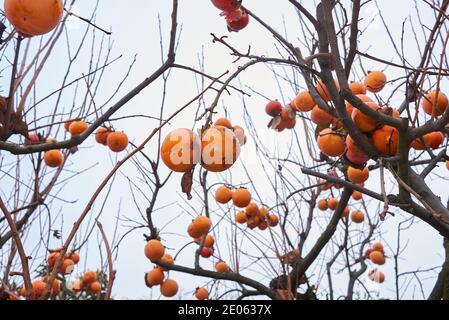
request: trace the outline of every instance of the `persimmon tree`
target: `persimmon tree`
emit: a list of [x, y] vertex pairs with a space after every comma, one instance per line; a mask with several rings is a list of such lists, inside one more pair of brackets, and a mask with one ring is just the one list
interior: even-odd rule
[[[22, 1], [23, 6], [37, 6], [34, 19], [23, 19], [24, 11], [18, 1], [7, 0], [1, 46], [3, 70], [9, 74], [8, 91], [0, 100], [0, 138], [2, 185], [0, 197], [1, 292], [5, 298], [49, 299], [110, 299], [117, 270], [113, 266], [121, 244], [130, 233], [145, 229], [141, 252], [151, 263], [142, 266], [142, 283], [163, 296], [205, 299], [241, 299], [254, 296], [290, 300], [383, 298], [378, 289], [387, 281], [394, 284], [394, 298], [401, 299], [415, 282], [420, 289], [419, 298], [447, 299], [449, 282], [449, 209], [431, 182], [433, 176], [445, 181], [440, 169], [449, 169], [448, 145], [449, 103], [444, 91], [449, 70], [446, 57], [448, 1], [414, 0], [418, 18], [420, 10], [431, 10], [435, 20], [417, 32], [420, 21], [409, 20], [416, 46], [414, 53], [404, 51], [405, 23], [388, 24], [379, 9], [386, 40], [393, 49], [390, 61], [379, 48], [360, 49], [366, 23], [361, 13], [364, 6], [373, 5], [372, 1], [318, 1], [313, 6], [297, 0], [287, 0], [298, 19], [282, 32], [258, 15], [258, 4], [249, 1], [223, 0], [203, 1], [217, 10], [217, 23], [225, 23], [230, 33], [246, 32], [247, 25], [255, 25], [272, 37], [274, 50], [268, 51], [226, 36], [211, 34], [211, 45], [223, 48], [236, 60], [219, 75], [211, 75], [202, 63], [198, 68], [178, 63], [179, 19], [178, 0], [173, 0], [170, 29], [161, 34], [162, 64], [129, 92], [118, 97], [119, 89], [132, 73], [132, 65], [101, 106], [96, 98], [107, 69], [115, 67], [107, 39], [114, 36], [96, 24], [94, 18], [76, 16], [71, 9], [75, 1]], [[136, 224], [119, 238], [103, 228], [99, 217], [109, 197], [118, 173], [125, 170], [137, 214], [128, 220]], [[408, 231], [418, 222], [427, 224], [442, 239], [428, 250], [446, 252], [440, 266], [403, 271], [402, 262], [408, 241], [420, 241], [419, 236]], [[142, 141], [136, 141], [120, 127], [120, 119], [134, 117], [127, 108], [134, 97], [157, 82], [164, 88], [159, 109], [135, 117], [151, 118], [154, 122]], [[107, 175], [94, 182], [87, 173], [70, 171], [70, 159], [86, 152], [82, 147], [91, 136], [118, 157]], [[77, 213], [70, 221], [53, 211], [60, 191], [74, 174], [98, 185], [84, 206], [68, 203], [64, 206]], [[197, 92], [187, 101], [169, 110], [166, 99], [172, 72], [186, 72], [200, 80]], [[65, 72], [58, 90], [43, 94], [38, 91], [46, 63], [62, 42], [66, 48]], [[267, 97], [250, 83], [241, 83], [258, 66], [264, 66], [279, 88], [279, 97]], [[100, 256], [107, 256], [97, 271], [83, 269], [81, 274], [71, 274], [97, 233]], [[68, 17], [80, 19], [87, 27], [76, 47], [64, 37]], [[257, 109], [264, 111], [274, 146], [262, 136], [252, 111], [257, 100]], [[71, 79], [81, 51], [91, 55], [88, 70]], [[221, 102], [227, 95], [239, 97], [242, 117], [228, 116], [236, 111]], [[179, 185], [174, 205], [160, 206], [165, 194], [172, 196], [171, 181]], [[190, 116], [190, 128], [168, 128], [173, 119]], [[430, 273], [435, 273], [432, 292], [424, 291], [422, 283]], [[382, 241], [384, 232], [394, 233], [396, 244]], [[52, 227], [57, 221], [72, 226], [60, 232]], [[301, 30], [301, 38], [288, 37], [290, 30]], [[52, 247], [51, 236], [61, 238], [61, 246]], [[34, 234], [38, 244], [35, 248], [26, 237]], [[402, 29], [401, 37], [395, 38], [390, 29]], [[38, 266], [29, 263], [45, 252]], [[190, 275], [189, 281], [176, 280], [182, 274]], [[394, 272], [388, 273], [382, 268], [393, 264]], [[168, 34], [165, 50], [163, 34]], [[175, 212], [168, 220], [162, 216]], [[124, 167], [131, 163], [135, 170]], [[237, 166], [242, 174], [234, 174]]]

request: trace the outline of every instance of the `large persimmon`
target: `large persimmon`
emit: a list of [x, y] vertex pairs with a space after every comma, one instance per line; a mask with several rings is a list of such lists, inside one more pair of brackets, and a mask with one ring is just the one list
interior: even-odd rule
[[232, 200], [234, 205], [239, 208], [245, 208], [250, 203], [251, 199], [251, 193], [245, 188], [239, 188], [235, 190], [234, 190], [232, 194]]
[[4, 9], [6, 17], [18, 32], [25, 36], [35, 36], [44, 34], [49, 32], [55, 28], [62, 17], [63, 11], [63, 0], [4, 0]]
[[[366, 103], [369, 102], [373, 102], [373, 100], [364, 94], [357, 94], [356, 97], [358, 97], [361, 101]], [[352, 116], [352, 113], [355, 108], [354, 107], [351, 103], [347, 102], [346, 103], [346, 108], [347, 112], [350, 117]]]
[[207, 233], [210, 229], [212, 225], [212, 224], [211, 220], [208, 217], [204, 216], [199, 216], [195, 218], [192, 223], [196, 230], [203, 235]]
[[115, 131], [117, 132], [111, 132], [107, 137], [107, 144], [110, 150], [114, 152], [120, 152], [124, 150], [125, 150], [128, 145], [128, 139], [127, 135], [123, 132], [119, 132]]
[[145, 246], [144, 251], [146, 257], [151, 261], [158, 261], [163, 257], [165, 252], [165, 248], [161, 243], [159, 240], [153, 239], [149, 240]]
[[344, 153], [346, 146], [344, 137], [339, 133], [336, 132], [329, 128], [326, 128], [320, 132], [317, 141], [318, 148], [325, 154], [331, 157], [335, 157], [340, 156]]
[[[426, 134], [422, 137], [424, 141], [424, 142], [429, 148], [434, 149], [438, 148], [443, 142], [444, 140], [444, 134], [440, 132], [431, 132], [427, 134]], [[416, 150], [424, 150], [424, 146], [420, 138], [416, 138], [411, 144], [412, 148]]]
[[[351, 117], [355, 124], [359, 129], [360, 131], [365, 132], [370, 132], [374, 130], [375, 130], [378, 125], [377, 121], [364, 113], [358, 109], [354, 108], [352, 112]], [[372, 109], [378, 111], [381, 109], [380, 106], [375, 103], [371, 102], [365, 102], [366, 105]]]
[[322, 126], [326, 126], [330, 124], [333, 120], [333, 116], [316, 105], [312, 108], [312, 110], [310, 114], [311, 121], [318, 125]]
[[170, 132], [165, 138], [161, 146], [161, 156], [162, 160], [167, 167], [176, 172], [189, 172], [196, 164], [200, 162], [201, 156], [201, 142], [199, 138], [191, 129], [181, 128]]
[[364, 84], [369, 92], [376, 93], [380, 92], [384, 87], [387, 81], [387, 77], [386, 76], [383, 72], [379, 71], [370, 71], [366, 76], [364, 80]]
[[297, 110], [303, 112], [308, 112], [312, 110], [315, 105], [315, 103], [311, 95], [308, 91], [300, 91], [293, 101], [293, 107]]
[[366, 181], [369, 177], [369, 171], [368, 167], [364, 167], [363, 169], [360, 169], [349, 166], [347, 170], [347, 174], [348, 180], [356, 184], [362, 183]]
[[206, 169], [213, 172], [221, 172], [230, 168], [236, 161], [240, 153], [240, 145], [232, 130], [229, 129], [222, 126], [218, 126], [207, 129], [204, 133], [201, 140], [201, 165]]
[[356, 143], [349, 134], [348, 134], [346, 138], [346, 143], [347, 149], [346, 156], [348, 160], [355, 164], [362, 164], [369, 160], [369, 158], [363, 151]]
[[379, 153], [385, 156], [391, 156], [396, 154], [398, 146], [399, 137], [399, 133], [397, 129], [393, 127], [385, 125], [381, 128], [374, 131], [372, 138], [374, 146]]
[[447, 107], [449, 103], [448, 97], [442, 92], [440, 91], [431, 91], [424, 96], [422, 100], [421, 105], [423, 109], [427, 114], [435, 116], [439, 116], [443, 114]]
[[226, 186], [221, 186], [215, 190], [215, 199], [218, 203], [225, 204], [229, 202], [232, 198], [232, 191]]

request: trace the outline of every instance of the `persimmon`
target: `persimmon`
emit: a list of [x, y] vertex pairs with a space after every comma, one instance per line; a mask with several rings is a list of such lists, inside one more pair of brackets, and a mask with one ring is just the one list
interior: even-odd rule
[[64, 275], [66, 274], [70, 274], [73, 271], [75, 263], [70, 259], [64, 259], [64, 260], [59, 269], [60, 273]]
[[[212, 235], [208, 234], [207, 234], [204, 240], [204, 246], [207, 247], [212, 247], [214, 245], [215, 241], [214, 237]], [[197, 238], [195, 240], [196, 243], [200, 244], [201, 240], [201, 237]]]
[[236, 9], [240, 7], [242, 1], [240, 0], [211, 0], [214, 6], [223, 11], [231, 11]]
[[221, 172], [227, 170], [234, 164], [238, 157], [240, 152], [240, 145], [231, 129], [220, 126], [207, 129], [204, 133], [201, 140], [201, 153], [202, 157], [201, 165], [206, 169], [213, 172]]
[[322, 126], [326, 126], [330, 124], [333, 120], [333, 116], [320, 108], [316, 104], [312, 109], [311, 113], [310, 114], [311, 121], [318, 125]]
[[376, 93], [380, 92], [385, 86], [387, 81], [387, 77], [386, 76], [383, 72], [379, 71], [369, 71], [364, 80], [364, 84], [369, 92]]
[[63, 0], [5, 0], [4, 7], [5, 14], [7, 18], [17, 31], [24, 36], [33, 36], [42, 35], [49, 32], [55, 28], [61, 19], [63, 12]]
[[358, 210], [351, 212], [351, 220], [356, 223], [362, 223], [364, 221], [365, 217], [364, 213], [359, 210]]
[[208, 299], [209, 293], [207, 289], [205, 288], [196, 288], [195, 293], [195, 297], [199, 300], [204, 300]]
[[[365, 132], [370, 132], [374, 130], [375, 130], [378, 125], [377, 121], [364, 113], [358, 109], [354, 108], [352, 112], [351, 117], [354, 123], [359, 129], [360, 131]], [[372, 109], [377, 111], [380, 110], [380, 106], [373, 102], [365, 102], [366, 105]]]
[[425, 113], [429, 115], [438, 116], [442, 115], [446, 109], [449, 103], [448, 97], [442, 92], [440, 91], [431, 91], [424, 96], [422, 100], [421, 105]]
[[262, 207], [260, 208], [259, 209], [259, 216], [261, 220], [267, 221], [269, 217], [270, 213], [268, 209], [263, 207]]
[[201, 248], [200, 255], [205, 258], [208, 258], [212, 256], [214, 251], [213, 248], [206, 247], [202, 247], [204, 248]]
[[247, 217], [245, 212], [243, 211], [238, 212], [235, 216], [235, 221], [238, 223], [242, 224], [246, 222], [247, 221]]
[[116, 132], [111, 132], [107, 137], [107, 144], [110, 150], [114, 152], [120, 152], [124, 150], [125, 150], [128, 145], [129, 142], [128, 137], [124, 132], [120, 132], [114, 131]]
[[249, 15], [247, 11], [243, 8], [239, 8], [227, 13], [225, 15], [228, 28], [231, 31], [235, 31], [235, 32], [239, 31], [243, 29], [248, 25], [249, 21]]
[[163, 283], [165, 276], [161, 268], [157, 267], [146, 273], [145, 277], [146, 285], [150, 288], [157, 285], [161, 285]]
[[159, 240], [153, 239], [147, 242], [144, 248], [144, 252], [146, 257], [151, 261], [159, 261], [163, 256], [165, 252], [165, 248]]
[[331, 210], [335, 210], [337, 207], [339, 203], [339, 202], [336, 198], [332, 198], [327, 201], [328, 207]]
[[189, 172], [196, 164], [200, 162], [201, 156], [201, 142], [198, 136], [191, 129], [181, 128], [172, 131], [165, 137], [161, 146], [161, 156], [162, 160], [167, 167], [176, 172]]
[[190, 236], [195, 239], [196, 238], [198, 238], [202, 236], [202, 234], [193, 223], [190, 223], [188, 226], [187, 231], [189, 235]]
[[266, 113], [271, 116], [274, 117], [278, 116], [281, 112], [283, 108], [281, 104], [278, 100], [276, 100], [268, 102], [265, 108]]
[[64, 123], [64, 129], [68, 132], [69, 132], [69, 128], [72, 122], [79, 120], [80, 119], [73, 119], [69, 120], [66, 120]]
[[352, 198], [357, 201], [362, 199], [362, 195], [363, 196], [361, 192], [354, 190], [352, 194]]
[[229, 270], [229, 266], [227, 265], [228, 264], [222, 261], [218, 261], [215, 265], [215, 270], [220, 273], [224, 273], [228, 271]]
[[73, 252], [67, 257], [70, 259], [76, 264], [78, 264], [79, 260], [80, 262], [80, 257], [78, 253], [74, 252]]
[[258, 205], [252, 202], [245, 208], [245, 212], [248, 217], [257, 216], [259, 213], [259, 209]]
[[374, 264], [383, 265], [385, 262], [385, 257], [383, 253], [379, 251], [372, 251], [369, 256], [369, 258]]
[[356, 184], [364, 182], [369, 178], [369, 171], [368, 167], [364, 167], [363, 169], [360, 169], [349, 166], [347, 170], [347, 174], [348, 180]]
[[296, 123], [296, 119], [294, 110], [290, 108], [283, 108], [280, 115], [282, 124], [286, 129], [292, 129], [295, 127]]
[[377, 242], [373, 244], [372, 247], [371, 247], [373, 251], [379, 251], [383, 253], [384, 251], [384, 246], [381, 244], [383, 243]]
[[260, 222], [260, 218], [256, 215], [257, 216], [252, 216], [247, 218], [247, 227], [251, 229], [257, 228]]
[[265, 220], [260, 219], [259, 223], [257, 227], [262, 231], [266, 230], [268, 227], [269, 226], [267, 221]]
[[163, 296], [168, 297], [173, 297], [178, 291], [178, 284], [175, 280], [171, 279], [168, 279], [164, 281], [160, 287], [160, 291]]
[[375, 282], [382, 283], [385, 281], [385, 276], [383, 272], [379, 271], [375, 271], [373, 272], [369, 272], [368, 275], [369, 279]]
[[319, 149], [325, 154], [331, 157], [335, 157], [340, 156], [344, 153], [346, 146], [344, 137], [340, 134], [336, 132], [329, 128], [327, 128], [319, 132], [317, 140], [317, 144]]
[[307, 112], [311, 111], [314, 107], [315, 103], [311, 95], [308, 91], [300, 91], [293, 101], [293, 105], [296, 110], [303, 112]]
[[[437, 148], [443, 143], [444, 139], [444, 134], [441, 132], [431, 132], [429, 133], [424, 135], [423, 137], [424, 143], [430, 147], [428, 148], [435, 149]], [[422, 150], [424, 149], [424, 145], [422, 143], [420, 138], [416, 138], [412, 143], [411, 145], [414, 149], [418, 150]]]
[[397, 129], [393, 127], [385, 125], [381, 128], [374, 131], [372, 138], [374, 146], [379, 153], [385, 156], [391, 156], [396, 154], [398, 146], [399, 137], [399, 133]]
[[96, 281], [97, 279], [97, 273], [93, 271], [86, 271], [83, 275], [82, 282], [87, 285]]
[[88, 287], [88, 291], [94, 294], [96, 294], [100, 292], [101, 292], [101, 283], [97, 281], [93, 281], [95, 282], [90, 283]]
[[99, 127], [101, 128], [98, 128], [95, 134], [95, 139], [97, 143], [107, 146], [107, 139], [108, 135], [112, 132], [109, 129], [104, 127]]
[[348, 206], [346, 206], [342, 213], [342, 218], [348, 218], [349, 216], [350, 210]]
[[87, 130], [88, 128], [88, 124], [85, 122], [81, 120], [77, 120], [79, 121], [72, 121], [69, 127], [69, 131], [71, 134], [72, 135], [77, 135], [81, 134]]
[[317, 204], [318, 209], [322, 210], [323, 211], [327, 210], [329, 208], [328, 203], [329, 202], [325, 199], [320, 199]]
[[38, 297], [42, 296], [45, 290], [47, 285], [44, 281], [39, 279], [40, 280], [34, 280], [32, 283], [32, 290], [33, 296], [37, 298]]
[[367, 91], [367, 90], [364, 84], [360, 82], [352, 82], [349, 84], [349, 88], [355, 96], [356, 95], [362, 94], [365, 95]]
[[44, 161], [47, 166], [53, 168], [58, 167], [62, 165], [64, 161], [64, 156], [60, 150], [54, 149], [55, 150], [50, 150], [45, 152], [44, 155]]
[[[165, 253], [160, 260], [160, 261], [164, 262], [168, 264], [174, 264], [174, 259], [170, 254], [166, 253]], [[160, 267], [162, 266], [158, 267], [163, 271], [168, 271], [169, 269], [169, 267]]]
[[202, 235], [206, 234], [210, 229], [212, 225], [211, 221], [208, 217], [204, 216], [198, 216], [192, 222], [194, 226], [201, 234]]
[[[321, 98], [325, 101], [330, 101], [331, 99], [331, 95], [326, 86], [322, 80], [321, 80], [317, 82], [316, 89]], [[337, 80], [334, 80], [335, 85], [338, 91], [341, 89]]]
[[226, 118], [220, 118], [215, 121], [214, 126], [223, 126], [229, 129], [231, 129], [233, 128], [230, 120]]
[[354, 164], [358, 165], [362, 165], [363, 164], [369, 160], [369, 157], [357, 146], [355, 142], [351, 137], [350, 135], [347, 135], [346, 140], [347, 151], [346, 151], [345, 155], [348, 160]]
[[[51, 287], [51, 295], [54, 296], [57, 294], [60, 289], [60, 281], [58, 279], [54, 279]], [[45, 282], [48, 282], [46, 279]]]
[[274, 227], [278, 225], [279, 221], [279, 219], [277, 215], [271, 214], [270, 214], [268, 218], [268, 223], [270, 227]]
[[394, 118], [400, 118], [400, 114], [396, 108], [390, 107], [383, 107], [385, 108], [381, 108], [379, 111], [384, 114], [390, 116]]
[[245, 208], [250, 203], [251, 199], [251, 193], [245, 188], [239, 188], [235, 190], [234, 190], [232, 194], [232, 198], [233, 204], [237, 207], [241, 208]]
[[216, 189], [215, 196], [215, 200], [220, 203], [223, 204], [225, 204], [229, 202], [232, 198], [232, 192], [228, 187], [224, 186], [220, 186], [220, 187]]
[[53, 267], [55, 264], [57, 259], [59, 258], [60, 254], [59, 252], [53, 252], [48, 256], [47, 261], [48, 266]]

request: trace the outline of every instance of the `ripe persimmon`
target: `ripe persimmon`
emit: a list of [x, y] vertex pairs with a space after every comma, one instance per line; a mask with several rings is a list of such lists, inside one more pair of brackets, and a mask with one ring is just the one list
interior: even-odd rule
[[423, 109], [427, 114], [435, 116], [439, 116], [443, 114], [447, 107], [449, 103], [448, 97], [442, 92], [440, 91], [431, 91], [424, 96], [422, 100], [421, 105]]
[[385, 156], [391, 156], [396, 154], [398, 146], [399, 137], [399, 133], [397, 129], [390, 126], [386, 125], [374, 131], [372, 138], [374, 146], [379, 153]]
[[259, 216], [256, 215], [256, 216], [247, 217], [247, 227], [251, 229], [253, 229], [259, 226], [260, 220]]
[[[354, 123], [359, 129], [360, 131], [365, 132], [370, 132], [374, 130], [375, 130], [378, 125], [377, 121], [375, 120], [358, 109], [354, 108], [352, 112], [351, 117]], [[366, 105], [372, 109], [377, 111], [381, 109], [380, 106], [373, 102], [365, 102]]]
[[342, 216], [342, 218], [348, 218], [349, 216], [350, 210], [348, 206], [347, 205], [343, 211]]
[[376, 93], [380, 92], [384, 87], [387, 81], [387, 77], [386, 76], [383, 72], [379, 71], [370, 71], [366, 76], [364, 80], [364, 84], [369, 92]]
[[83, 275], [82, 282], [87, 285], [96, 281], [97, 279], [97, 273], [93, 271], [86, 271]]
[[19, 0], [21, 1], [13, 0], [5, 0], [4, 7], [5, 14], [7, 18], [17, 31], [24, 36], [33, 36], [42, 35], [49, 32], [55, 28], [61, 19], [63, 12], [63, 0]]
[[207, 289], [205, 288], [196, 288], [195, 293], [195, 297], [199, 300], [204, 300], [208, 299], [209, 293]]
[[369, 171], [368, 167], [364, 167], [363, 169], [360, 169], [349, 166], [347, 170], [347, 174], [348, 180], [356, 184], [365, 182], [369, 177]]
[[[174, 264], [174, 259], [170, 254], [166, 253], [165, 253], [160, 260], [160, 261], [164, 262], [168, 264]], [[158, 267], [163, 271], [168, 271], [169, 269], [169, 267], [160, 267], [162, 266]]]
[[145, 277], [146, 285], [150, 288], [157, 285], [161, 285], [163, 282], [165, 277], [163, 271], [158, 267], [155, 268], [146, 273]]
[[241, 1], [237, 0], [211, 0], [214, 6], [223, 11], [228, 12], [239, 8], [240, 6]]
[[[373, 100], [364, 94], [359, 94], [355, 96], [358, 97], [361, 101], [366, 103], [369, 102], [373, 102]], [[346, 102], [346, 108], [347, 112], [350, 117], [352, 116], [352, 113], [355, 107], [348, 102]]]
[[67, 274], [71, 273], [73, 271], [75, 263], [70, 259], [64, 259], [63, 263], [61, 264], [59, 269], [60, 273], [64, 275]]
[[220, 186], [220, 187], [216, 189], [215, 196], [215, 200], [220, 203], [223, 204], [225, 204], [229, 202], [232, 198], [232, 192], [228, 187], [224, 186]]
[[245, 212], [243, 211], [239, 211], [241, 212], [236, 213], [235, 217], [235, 221], [238, 223], [242, 224], [246, 222], [247, 221], [247, 217]]
[[40, 280], [34, 280], [32, 283], [32, 292], [34, 297], [39, 297], [44, 293], [47, 284], [42, 280], [38, 279]]
[[198, 216], [192, 222], [194, 226], [201, 234], [202, 235], [207, 234], [207, 233], [210, 229], [212, 225], [211, 221], [208, 217], [204, 216]]
[[374, 264], [383, 265], [385, 262], [385, 257], [383, 253], [379, 251], [372, 251], [369, 256], [369, 258]]
[[355, 142], [350, 136], [351, 135], [347, 135], [346, 140], [347, 151], [346, 151], [345, 155], [348, 160], [352, 163], [357, 165], [361, 165], [368, 161], [369, 157], [357, 146]]
[[[204, 246], [207, 247], [213, 247], [215, 240], [213, 236], [209, 234], [208, 233], [205, 237], [204, 242]], [[201, 237], [198, 238], [194, 241], [198, 244], [200, 244], [201, 240]]]
[[356, 95], [362, 94], [365, 95], [367, 91], [367, 90], [364, 84], [360, 82], [352, 82], [349, 84], [349, 88], [355, 96]]
[[193, 223], [191, 223], [188, 225], [187, 232], [189, 235], [191, 237], [195, 239], [201, 237], [202, 235], [202, 234]]
[[246, 206], [245, 211], [246, 215], [249, 217], [255, 216], [259, 215], [259, 208], [257, 204], [253, 202], [249, 204]]
[[50, 253], [47, 259], [47, 262], [48, 266], [52, 267], [54, 266], [57, 259], [59, 258], [60, 254], [60, 253], [55, 251], [55, 252]]
[[64, 156], [60, 150], [54, 149], [55, 150], [50, 150], [45, 152], [44, 155], [44, 161], [47, 166], [53, 168], [58, 167], [62, 165], [64, 161]]
[[239, 143], [242, 146], [246, 144], [246, 140], [247, 140], [244, 129], [242, 127], [235, 125], [237, 126], [233, 126], [233, 132]]
[[280, 115], [281, 119], [282, 126], [286, 128], [287, 129], [292, 129], [295, 127], [296, 123], [295, 111], [291, 108], [289, 107], [285, 107], [287, 108], [283, 108]]
[[279, 221], [279, 219], [277, 215], [271, 214], [270, 214], [268, 218], [268, 223], [270, 227], [274, 227], [278, 225]]
[[310, 114], [311, 121], [318, 125], [322, 126], [326, 126], [330, 124], [333, 120], [333, 116], [322, 109], [316, 105], [312, 108], [312, 110]]
[[264, 221], [268, 220], [270, 213], [268, 209], [263, 207], [261, 207], [260, 209], [259, 207], [259, 211], [258, 213], [261, 220], [266, 220]]
[[352, 198], [357, 201], [362, 199], [362, 193], [358, 191], [354, 190], [352, 194]]
[[215, 121], [214, 126], [223, 126], [229, 129], [231, 129], [233, 128], [230, 120], [226, 118], [222, 117], [224, 118], [220, 118]]
[[224, 273], [228, 271], [229, 270], [229, 266], [223, 261], [218, 261], [215, 265], [215, 270], [220, 273]]
[[[322, 80], [319, 80], [316, 86], [316, 89], [321, 98], [325, 101], [330, 101], [331, 99], [331, 95], [326, 86]], [[341, 89], [337, 80], [334, 80], [335, 85], [338, 91]]]
[[69, 131], [71, 134], [72, 135], [77, 135], [81, 134], [87, 130], [88, 128], [88, 124], [85, 122], [81, 120], [77, 120], [79, 121], [73, 121], [69, 126]]
[[198, 136], [191, 129], [181, 128], [172, 131], [166, 136], [161, 145], [161, 156], [162, 160], [167, 167], [176, 172], [189, 172], [196, 164], [200, 162], [201, 156], [201, 142]]
[[237, 188], [239, 189], [234, 190], [232, 194], [232, 200], [234, 205], [239, 208], [245, 208], [250, 203], [251, 199], [251, 193], [245, 188]]
[[178, 284], [175, 280], [171, 279], [167, 279], [161, 284], [160, 289], [161, 294], [166, 297], [173, 297], [178, 291]]
[[329, 208], [328, 203], [329, 202], [325, 199], [320, 199], [317, 203], [318, 210], [319, 209], [323, 211], [327, 210]]
[[91, 283], [88, 286], [88, 291], [94, 294], [96, 294], [100, 292], [101, 292], [101, 283], [97, 281], [95, 281]]
[[165, 248], [159, 240], [153, 239], [147, 242], [144, 249], [145, 256], [151, 261], [159, 261], [163, 256], [165, 252]]
[[78, 253], [74, 252], [71, 252], [73, 253], [69, 254], [68, 258], [72, 260], [75, 264], [78, 264], [79, 260], [80, 262], [80, 257]]
[[97, 143], [107, 146], [107, 139], [108, 135], [112, 132], [109, 129], [104, 127], [99, 127], [101, 128], [98, 128], [95, 134], [95, 139]]
[[315, 103], [311, 95], [308, 91], [300, 91], [293, 101], [293, 107], [298, 111], [303, 112], [307, 112], [311, 111], [314, 107]]
[[364, 221], [365, 217], [364, 213], [359, 210], [358, 210], [351, 212], [351, 220], [356, 223], [362, 223]]
[[111, 132], [107, 137], [107, 144], [111, 151], [116, 152], [120, 152], [124, 150], [125, 150], [128, 145], [128, 137], [124, 132], [120, 132], [114, 131], [116, 132]]
[[317, 144], [319, 149], [325, 154], [331, 157], [341, 156], [344, 152], [346, 148], [345, 140], [343, 136], [329, 128], [327, 128], [319, 132], [317, 140]]
[[278, 100], [276, 100], [268, 102], [265, 108], [266, 113], [271, 116], [274, 117], [278, 116], [281, 112], [283, 108], [281, 104]]
[[335, 210], [337, 207], [339, 203], [339, 201], [335, 198], [331, 198], [327, 201], [328, 207], [331, 210]]
[[231, 129], [220, 126], [207, 129], [203, 134], [201, 141], [201, 164], [203, 168], [213, 172], [221, 172], [230, 168], [236, 161], [240, 153], [240, 144]]
[[384, 246], [381, 244], [383, 243], [377, 242], [373, 244], [371, 248], [374, 251], [379, 251], [383, 253], [384, 251]]
[[267, 221], [265, 220], [263, 220], [259, 218], [260, 220], [258, 226], [258, 228], [262, 231], [267, 229], [268, 227], [269, 226]]
[[[444, 140], [444, 134], [441, 132], [431, 132], [425, 135], [424, 134], [423, 139], [425, 143], [429, 148], [434, 149], [438, 148], [443, 142]], [[416, 138], [412, 143], [411, 145], [414, 149], [419, 150], [423, 150], [424, 146], [419, 138]]]

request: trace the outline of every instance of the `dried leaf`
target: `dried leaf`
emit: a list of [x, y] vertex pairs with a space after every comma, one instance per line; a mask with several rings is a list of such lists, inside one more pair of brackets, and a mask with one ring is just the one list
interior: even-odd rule
[[192, 198], [191, 192], [193, 183], [193, 169], [192, 171], [184, 173], [181, 180], [181, 184], [182, 192], [185, 193], [186, 193], [188, 200], [191, 200]]

